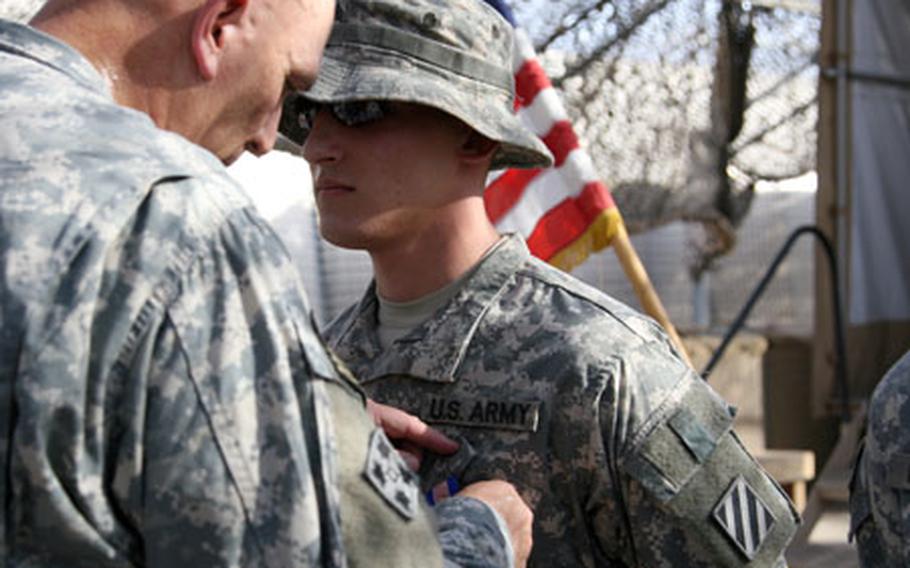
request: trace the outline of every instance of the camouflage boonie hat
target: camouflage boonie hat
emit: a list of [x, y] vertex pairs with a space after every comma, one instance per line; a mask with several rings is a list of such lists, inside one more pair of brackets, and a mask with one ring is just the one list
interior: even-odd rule
[[[512, 70], [513, 33], [510, 24], [494, 9], [481, 0], [348, 0], [338, 2], [334, 26], [325, 51], [318, 79], [311, 89], [298, 95], [317, 102], [328, 103], [375, 99], [415, 103], [437, 108], [457, 118], [485, 136], [501, 144], [492, 161], [493, 168], [514, 167], [521, 168], [548, 167], [553, 161], [543, 142], [523, 125], [513, 111], [514, 81]], [[287, 98], [281, 132], [292, 140], [300, 140], [294, 97]]]

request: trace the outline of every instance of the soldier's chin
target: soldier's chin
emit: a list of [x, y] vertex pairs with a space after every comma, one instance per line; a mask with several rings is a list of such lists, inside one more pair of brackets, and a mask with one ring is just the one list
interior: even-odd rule
[[356, 250], [364, 250], [369, 248], [370, 239], [358, 233], [336, 228], [322, 219], [320, 219], [319, 226], [319, 230], [321, 237], [333, 245], [340, 248]]

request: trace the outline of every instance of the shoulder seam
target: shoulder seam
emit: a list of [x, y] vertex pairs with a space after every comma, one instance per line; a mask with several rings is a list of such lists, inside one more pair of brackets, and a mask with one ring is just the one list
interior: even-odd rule
[[[614, 321], [619, 324], [625, 329], [646, 343], [652, 340], [642, 336], [639, 332], [628, 325], [612, 311], [588, 296], [570, 288], [562, 283], [548, 280], [535, 273], [533, 269], [525, 265], [515, 272], [514, 277], [523, 276], [540, 283], [549, 287], [558, 289], [568, 294], [591, 305], [601, 312], [608, 316]], [[642, 317], [634, 312], [629, 312], [638, 317]]]

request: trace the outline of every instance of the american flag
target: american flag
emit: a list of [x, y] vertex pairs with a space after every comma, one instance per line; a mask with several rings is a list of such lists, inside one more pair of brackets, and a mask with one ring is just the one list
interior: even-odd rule
[[547, 146], [555, 157], [554, 166], [547, 169], [507, 170], [490, 179], [484, 195], [487, 214], [501, 232], [517, 232], [525, 237], [532, 254], [564, 270], [570, 270], [584, 261], [590, 253], [607, 247], [623, 222], [607, 186], [599, 180], [589, 156], [580, 145], [561, 100], [537, 58], [533, 45], [525, 32], [516, 25], [510, 9], [502, 0], [484, 0], [502, 14], [515, 27], [515, 46], [513, 66], [516, 88], [515, 109], [522, 120]]

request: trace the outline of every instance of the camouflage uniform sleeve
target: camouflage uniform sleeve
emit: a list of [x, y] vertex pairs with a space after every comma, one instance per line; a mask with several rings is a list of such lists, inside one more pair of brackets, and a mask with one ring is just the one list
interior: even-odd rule
[[[244, 493], [252, 488], [252, 480], [243, 478], [247, 473], [245, 463], [236, 484], [232, 474], [233, 458], [222, 453], [221, 443], [234, 444], [234, 438], [242, 434], [236, 423], [225, 429], [224, 422], [232, 420], [227, 405], [213, 400], [217, 395], [195, 378], [183, 343], [172, 321], [167, 320], [157, 332], [155, 344], [148, 352], [148, 400], [145, 406], [145, 436], [136, 448], [142, 457], [143, 470], [131, 484], [131, 492], [142, 496], [136, 523], [140, 527], [145, 561], [149, 566], [190, 565], [223, 566], [252, 566], [264, 561], [257, 534], [245, 509]], [[219, 405], [209, 415], [206, 404]], [[239, 448], [224, 448], [237, 457]], [[276, 509], [275, 514], [284, 517], [284, 510]], [[318, 551], [310, 551], [307, 555], [313, 556]], [[135, 373], [147, 372], [136, 368]], [[312, 529], [306, 535], [312, 537]]]
[[143, 541], [144, 564], [151, 566], [290, 566], [339, 565], [343, 560], [330, 451], [333, 444], [332, 420], [325, 396], [326, 382], [313, 372], [318, 366], [307, 346], [315, 334], [308, 320], [294, 273], [269, 230], [240, 210], [212, 237], [197, 240], [184, 270], [177, 276], [174, 296], [159, 309], [155, 294], [136, 321], [157, 320], [136, 348], [128, 371], [139, 381], [147, 382], [147, 400], [135, 410], [141, 414], [143, 436], [133, 441], [130, 450], [141, 456], [134, 470], [118, 470], [114, 483], [127, 485], [136, 505], [135, 522]]
[[436, 507], [439, 525], [439, 537], [443, 550], [446, 568], [471, 567], [479, 568], [510, 567], [514, 566], [514, 551], [504, 521], [495, 511], [481, 501], [467, 497], [454, 496], [441, 502]]
[[910, 402], [910, 352], [889, 370], [872, 395], [867, 416], [867, 431], [859, 449], [850, 486], [850, 509], [851, 517], [850, 538], [855, 540], [863, 568], [885, 566], [910, 566]]
[[[733, 411], [705, 382], [675, 357], [667, 355], [666, 349], [648, 343], [628, 353], [612, 372], [611, 390], [601, 402], [601, 426], [607, 463], [606, 469], [613, 478], [601, 498], [617, 500], [622, 511], [600, 506], [594, 525], [599, 543], [609, 556], [618, 555], [629, 566], [717, 567], [722, 566], [782, 566], [784, 550], [795, 532], [799, 517], [784, 492], [750, 455], [732, 429]], [[603, 517], [608, 512], [621, 516], [623, 523]]]

